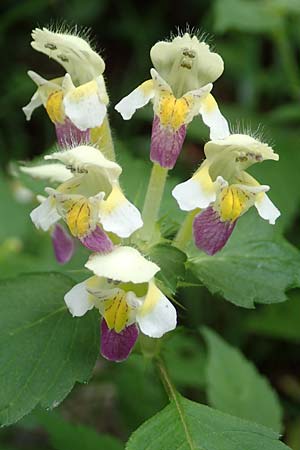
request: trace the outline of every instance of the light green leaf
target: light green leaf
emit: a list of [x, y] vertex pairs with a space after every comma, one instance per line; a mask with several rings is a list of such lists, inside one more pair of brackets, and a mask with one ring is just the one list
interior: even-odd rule
[[215, 450], [288, 450], [287, 446], [277, 440], [279, 435], [266, 427], [217, 411], [211, 408], [191, 401], [176, 394], [174, 400], [166, 407], [134, 432], [127, 443], [126, 450]]
[[242, 307], [251, 308], [257, 303], [278, 303], [286, 300], [285, 291], [290, 288], [299, 286], [300, 280], [300, 255], [298, 250], [277, 234], [273, 227], [257, 217], [254, 211], [248, 212], [239, 221], [229, 241], [222, 251], [213, 256], [209, 256], [199, 251], [193, 250], [193, 256], [187, 264], [194, 274], [213, 293], [218, 293], [231, 302]]
[[282, 304], [270, 305], [259, 310], [249, 312], [248, 318], [246, 321], [246, 326], [249, 331], [265, 336], [293, 342], [300, 343], [300, 329], [299, 325], [300, 309], [300, 296], [298, 291], [290, 294], [288, 301]]
[[53, 413], [40, 413], [36, 414], [39, 424], [48, 432], [52, 446], [57, 450], [106, 450], [121, 450], [124, 448], [121, 442], [114, 437], [107, 435], [98, 433], [94, 430], [86, 426], [73, 424], [67, 422], [57, 414]]
[[5, 425], [13, 423], [21, 418], [39, 404], [46, 408], [52, 408], [58, 405], [71, 390], [76, 381], [85, 382], [90, 378], [99, 350], [99, 337], [97, 315], [92, 312], [81, 318], [73, 318], [67, 309], [64, 302], [64, 294], [72, 287], [73, 283], [71, 279], [59, 273], [49, 273], [45, 274], [28, 274], [15, 279], [0, 282], [1, 307], [0, 326], [1, 330], [0, 341], [0, 372], [1, 376], [0, 405], [0, 424]]
[[282, 428], [281, 422], [282, 418], [282, 413], [280, 404], [277, 396], [266, 378], [259, 374], [254, 365], [249, 361], [236, 349], [232, 347], [211, 330], [204, 328], [203, 333], [208, 346], [207, 379], [207, 394], [210, 405], [222, 411], [269, 427], [276, 431], [280, 432]]
[[179, 281], [184, 279], [185, 273], [185, 263], [187, 258], [185, 253], [178, 249], [168, 244], [158, 244], [150, 249], [148, 256], [153, 262], [157, 263], [161, 270], [156, 276], [157, 279], [161, 281], [164, 292], [169, 295], [174, 295], [176, 291], [177, 285]]

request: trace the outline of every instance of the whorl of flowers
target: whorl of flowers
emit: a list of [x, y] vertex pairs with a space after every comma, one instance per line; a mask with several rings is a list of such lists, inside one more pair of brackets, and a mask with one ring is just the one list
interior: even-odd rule
[[213, 86], [224, 70], [223, 60], [195, 35], [185, 33], [169, 41], [158, 41], [150, 51], [152, 66], [149, 79], [143, 82], [114, 107], [126, 121], [131, 119], [136, 110], [152, 102], [154, 115], [151, 136], [150, 159], [154, 163], [142, 214], [125, 196], [120, 183], [121, 167], [116, 161], [107, 113], [109, 100], [103, 75], [106, 63], [84, 38], [67, 33], [56, 32], [43, 28], [32, 31], [32, 47], [59, 63], [66, 73], [62, 76], [49, 81], [31, 70], [27, 73], [38, 87], [28, 105], [23, 108], [28, 121], [36, 108], [43, 105], [56, 131], [58, 145], [55, 151], [44, 156], [45, 164], [20, 167], [21, 171], [48, 182], [45, 192], [37, 197], [39, 203], [30, 214], [35, 227], [51, 234], [56, 259], [61, 265], [70, 260], [74, 252], [76, 240], [92, 252], [85, 266], [91, 273], [89, 277], [72, 288], [65, 296], [65, 302], [73, 316], [82, 316], [92, 308], [97, 308], [102, 318], [101, 354], [110, 360], [121, 361], [129, 355], [140, 332], [156, 339], [176, 327], [176, 310], [155, 278], [161, 268], [146, 256], [145, 252], [157, 243], [156, 222], [168, 170], [174, 167], [183, 145], [189, 122], [201, 118], [209, 130], [210, 139], [204, 146], [205, 159], [190, 179], [176, 186], [172, 193], [180, 208], [191, 216], [192, 226], [181, 243], [181, 251], [193, 238], [198, 249], [212, 255], [221, 250], [228, 240], [240, 216], [254, 206], [262, 218], [274, 224], [280, 213], [268, 196], [269, 186], [262, 185], [247, 172], [249, 167], [267, 160], [278, 160], [278, 156], [270, 146], [246, 134], [231, 134], [226, 120], [211, 93]]

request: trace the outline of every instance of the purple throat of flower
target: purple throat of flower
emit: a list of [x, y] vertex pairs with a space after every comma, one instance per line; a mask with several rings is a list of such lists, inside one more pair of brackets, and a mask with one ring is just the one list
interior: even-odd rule
[[237, 220], [233, 221], [221, 221], [219, 213], [210, 206], [196, 216], [193, 223], [193, 230], [195, 245], [206, 253], [211, 256], [215, 254], [224, 247], [231, 235], [235, 227]]
[[70, 119], [66, 118], [64, 123], [56, 123], [55, 126], [58, 145], [63, 148], [67, 148], [79, 145], [88, 144], [90, 141], [90, 129], [83, 131], [77, 128]]
[[56, 224], [53, 230], [51, 235], [54, 252], [56, 259], [59, 264], [64, 264], [68, 262], [72, 258], [74, 251], [75, 246], [73, 238], [69, 234], [61, 224]]
[[118, 334], [114, 329], [109, 329], [106, 323], [105, 319], [102, 319], [101, 326], [101, 353], [103, 357], [111, 361], [120, 362], [126, 360], [130, 354], [137, 340], [139, 333], [139, 331], [135, 323], [125, 328]]
[[83, 238], [80, 238], [81, 243], [87, 248], [92, 251], [100, 253], [108, 253], [112, 251], [114, 247], [113, 243], [103, 229], [99, 226], [97, 226], [93, 231]]
[[176, 131], [170, 126], [166, 126], [166, 127], [162, 125], [158, 116], [154, 116], [152, 128], [150, 156], [151, 161], [157, 163], [162, 167], [172, 169], [175, 165], [182, 148], [183, 143], [186, 135], [186, 125], [181, 125]]

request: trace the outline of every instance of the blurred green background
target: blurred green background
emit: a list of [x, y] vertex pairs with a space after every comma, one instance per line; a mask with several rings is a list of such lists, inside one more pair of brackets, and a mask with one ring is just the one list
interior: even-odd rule
[[[167, 38], [179, 28], [184, 31], [187, 25], [204, 33], [206, 41], [224, 58], [225, 72], [215, 84], [213, 92], [233, 131], [252, 132], [273, 145], [280, 156], [280, 163], [268, 162], [254, 169], [252, 173], [264, 184], [270, 184], [272, 188], [270, 196], [283, 213], [277, 227], [295, 246], [300, 246], [299, 228], [300, 178], [300, 142], [299, 135], [300, 113], [300, 0], [190, 0], [154, 1], [143, 3], [138, 1], [78, 0], [52, 0], [0, 1], [0, 31], [2, 63], [1, 78], [0, 192], [1, 210], [0, 233], [0, 277], [4, 278], [28, 271], [62, 270], [77, 278], [83, 275], [77, 272], [88, 256], [84, 249], [78, 250], [75, 259], [65, 267], [58, 266], [54, 260], [49, 237], [34, 230], [28, 215], [35, 204], [29, 193], [23, 190], [23, 183], [38, 192], [42, 186], [30, 185], [29, 181], [12, 177], [14, 161], [27, 161], [39, 156], [52, 146], [55, 140], [54, 129], [42, 107], [34, 112], [31, 122], [27, 123], [21, 109], [29, 100], [35, 88], [25, 71], [32, 69], [48, 79], [64, 73], [60, 67], [30, 47], [30, 33], [34, 27], [65, 23], [69, 26], [91, 29], [91, 38], [106, 61], [106, 80], [111, 103], [110, 118], [120, 163], [124, 166], [123, 184], [129, 197], [141, 205], [151, 166], [148, 157], [152, 113], [149, 107], [138, 112], [133, 120], [125, 123], [113, 109], [115, 103], [148, 77], [151, 64], [148, 51], [155, 42]], [[182, 392], [191, 399], [205, 402], [205, 350], [198, 331], [202, 324], [211, 325], [230, 342], [241, 349], [269, 379], [279, 394], [284, 409], [285, 441], [295, 450], [300, 450], [300, 325], [300, 292], [294, 291], [287, 302], [251, 310], [238, 308], [217, 296], [212, 296], [203, 286], [181, 290], [178, 297], [186, 309], [179, 310], [180, 323], [188, 328], [188, 333], [177, 333], [166, 341], [166, 356], [171, 374]], [[100, 432], [110, 433], [123, 440], [140, 424], [166, 404], [167, 399], [152, 368], [136, 353], [124, 364], [116, 365], [100, 360], [91, 383], [87, 386], [77, 386], [55, 415], [35, 413], [18, 425], [0, 431], [0, 449], [83, 449], [83, 441], [87, 448], [119, 448], [112, 441], [101, 447], [95, 435], [95, 442], [85, 442], [83, 431], [64, 423], [60, 416], [72, 423], [82, 423]], [[167, 195], [161, 211], [162, 216], [169, 214], [175, 223], [183, 218], [170, 195], [170, 189], [178, 180], [187, 178], [203, 158], [203, 144], [208, 138], [207, 129], [196, 118], [190, 128], [184, 150], [167, 186]], [[71, 442], [71, 435], [78, 437]]]

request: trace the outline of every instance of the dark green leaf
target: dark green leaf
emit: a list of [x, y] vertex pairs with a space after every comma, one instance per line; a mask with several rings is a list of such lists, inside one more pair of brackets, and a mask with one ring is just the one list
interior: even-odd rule
[[254, 365], [249, 361], [236, 349], [227, 344], [224, 340], [211, 330], [204, 328], [203, 333], [208, 346], [207, 379], [207, 392], [210, 405], [222, 411], [244, 419], [250, 420], [268, 427], [280, 432], [282, 428], [281, 420], [282, 416], [281, 407], [277, 396], [266, 378], [259, 374]]
[[267, 428], [257, 424], [228, 415], [203, 405], [187, 400], [176, 393], [174, 401], [160, 412], [142, 425], [139, 429], [134, 432], [127, 443], [126, 450], [207, 450], [288, 450], [287, 446], [277, 440], [278, 434]]
[[246, 322], [246, 325], [249, 331], [261, 335], [293, 342], [300, 343], [300, 329], [299, 325], [300, 309], [300, 297], [298, 291], [289, 295], [290, 298], [285, 303], [263, 307], [259, 310], [249, 312], [249, 316]]
[[179, 329], [167, 336], [163, 342], [163, 355], [170, 375], [176, 386], [204, 388], [205, 380], [206, 354], [203, 347], [197, 338], [197, 336], [193, 336], [183, 332], [183, 330]]
[[156, 278], [162, 282], [166, 294], [173, 295], [175, 294], [178, 282], [184, 279], [185, 273], [186, 254], [181, 251], [175, 247], [168, 244], [159, 244], [151, 248], [148, 255], [153, 262], [157, 263], [161, 270], [157, 274]]
[[64, 303], [64, 295], [73, 285], [72, 280], [62, 274], [54, 273], [45, 274], [28, 274], [15, 279], [0, 282], [1, 310], [0, 326], [1, 330], [0, 345], [0, 366], [1, 380], [0, 403], [0, 423], [4, 425], [14, 423], [39, 404], [46, 408], [52, 408], [58, 405], [71, 390], [76, 381], [85, 383], [90, 377], [99, 349], [99, 342], [97, 316], [92, 313], [80, 318], [72, 318]]
[[65, 421], [57, 414], [51, 413], [41, 413], [37, 414], [38, 423], [45, 428], [49, 435], [52, 446], [57, 450], [105, 450], [123, 450], [123, 445], [119, 440], [111, 436], [97, 433], [95, 430], [86, 426], [72, 424]]
[[222, 251], [211, 257], [201, 252], [192, 251], [194, 256], [188, 261], [188, 266], [192, 271], [212, 293], [218, 293], [228, 300], [237, 305], [249, 308], [253, 307], [255, 303], [277, 303], [286, 300], [285, 292], [290, 288], [298, 286], [300, 282], [300, 255], [298, 250], [277, 234], [273, 227], [259, 219], [253, 210], [241, 218], [229, 241]]

